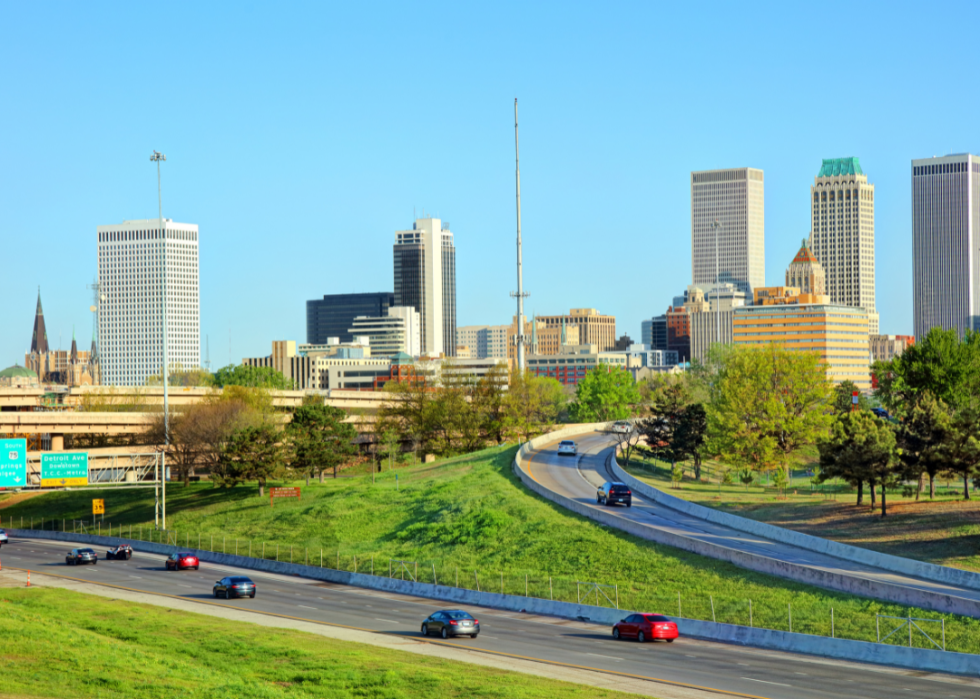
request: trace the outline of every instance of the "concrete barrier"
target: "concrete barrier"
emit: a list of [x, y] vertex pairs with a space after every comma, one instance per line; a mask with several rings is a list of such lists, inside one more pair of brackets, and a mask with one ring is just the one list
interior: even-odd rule
[[782, 543], [849, 561], [922, 579], [976, 590], [980, 590], [980, 573], [956, 569], [869, 550], [767, 524], [693, 503], [668, 494], [634, 477], [621, 468], [614, 455], [610, 463], [611, 469], [617, 478], [644, 496], [658, 503], [693, 517]]
[[[179, 549], [197, 554], [201, 561], [272, 573], [282, 574], [455, 603], [573, 619], [584, 619], [597, 624], [612, 625], [633, 611], [478, 591], [316, 567], [184, 548]], [[754, 647], [932, 672], [980, 676], [980, 655], [938, 651], [830, 638], [680, 618], [675, 618], [682, 636]], [[131, 545], [135, 550], [164, 555], [172, 553], [179, 547], [111, 537], [57, 532], [7, 529], [12, 538], [22, 537], [100, 546]]]

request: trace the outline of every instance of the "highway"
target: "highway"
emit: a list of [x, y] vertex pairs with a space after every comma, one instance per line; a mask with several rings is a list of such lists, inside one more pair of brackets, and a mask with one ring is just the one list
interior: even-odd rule
[[572, 437], [578, 446], [578, 457], [557, 456], [556, 442], [529, 454], [524, 466], [534, 479], [549, 490], [623, 518], [649, 527], [727, 547], [851, 577], [875, 580], [917, 589], [932, 593], [950, 595], [980, 601], [980, 590], [951, 585], [908, 576], [810, 551], [709, 522], [653, 502], [634, 492], [632, 496], [632, 507], [605, 507], [596, 503], [596, 488], [604, 482], [616, 479], [606, 466], [616, 440], [611, 434], [590, 433]]
[[[893, 699], [897, 696], [927, 696], [931, 699], [980, 697], [980, 681], [772, 652], [681, 638], [673, 644], [613, 640], [607, 627], [554, 618], [486, 609], [471, 609], [480, 620], [482, 632], [478, 639], [456, 639], [445, 642], [434, 638], [429, 642], [459, 644], [467, 649], [644, 678], [711, 690], [723, 695], [776, 699]], [[418, 636], [422, 619], [443, 606], [436, 601], [212, 564], [202, 563], [200, 571], [165, 571], [162, 556], [137, 551], [130, 561], [106, 561], [100, 547], [98, 565], [66, 566], [63, 558], [73, 544], [16, 538], [0, 550], [4, 569], [17, 568], [200, 602], [401, 636]], [[257, 582], [256, 599], [214, 600], [211, 593], [214, 581], [229, 574], [245, 574]]]

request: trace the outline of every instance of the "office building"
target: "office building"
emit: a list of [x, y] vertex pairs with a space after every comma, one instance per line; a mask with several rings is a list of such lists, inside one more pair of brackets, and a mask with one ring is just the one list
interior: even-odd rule
[[[119, 225], [97, 227], [98, 251], [98, 282], [101, 299], [99, 304], [98, 347], [103, 385], [142, 386], [147, 377], [163, 373], [163, 287], [166, 280], [166, 303], [167, 351], [170, 370], [200, 368], [200, 328], [198, 226], [164, 219], [162, 231], [158, 219], [124, 221]], [[166, 269], [164, 269], [164, 243], [166, 247]]]
[[683, 305], [673, 305], [667, 309], [666, 315], [667, 339], [667, 349], [676, 353], [678, 357], [679, 363], [689, 362], [691, 358], [691, 312]]
[[961, 336], [969, 329], [980, 329], [980, 204], [980, 157], [968, 153], [912, 161], [912, 201], [914, 330], [916, 339], [921, 341], [931, 328], [956, 329]]
[[884, 335], [878, 334], [870, 336], [870, 349], [872, 361], [889, 361], [895, 357], [901, 355], [904, 350], [915, 342], [914, 336], [902, 335]]
[[[716, 283], [716, 268], [719, 282], [733, 284], [751, 299], [754, 288], [765, 285], [764, 221], [764, 178], [762, 170], [751, 168], [691, 172], [692, 277], [693, 284], [702, 288]], [[720, 225], [715, 230], [715, 221]]]
[[729, 345], [732, 341], [732, 326], [734, 309], [746, 306], [746, 294], [733, 284], [723, 283], [716, 286], [710, 285], [706, 292], [696, 286], [690, 285], [685, 293], [685, 308], [689, 314], [690, 359], [704, 362], [710, 347], [714, 344]]
[[641, 336], [642, 344], [648, 345], [653, 350], [667, 350], [667, 319], [664, 313], [651, 319], [642, 321]]
[[526, 359], [528, 371], [533, 375], [553, 378], [566, 386], [574, 386], [584, 378], [588, 372], [601, 365], [618, 366], [624, 369], [628, 368], [629, 357], [627, 352], [600, 352], [595, 345], [584, 344], [580, 345], [566, 345], [561, 348], [559, 353], [553, 355], [529, 354]]
[[358, 316], [353, 320], [350, 334], [354, 337], [364, 337], [368, 339], [371, 357], [391, 357], [399, 353], [405, 353], [412, 357], [418, 357], [421, 353], [421, 326], [420, 315], [414, 308], [393, 306], [388, 308], [388, 315], [381, 317]]
[[325, 344], [329, 338], [337, 338], [342, 342], [349, 342], [353, 339], [350, 331], [354, 318], [359, 316], [372, 317], [384, 317], [388, 315], [388, 309], [394, 305], [394, 294], [390, 292], [374, 292], [370, 293], [357, 293], [324, 295], [322, 299], [309, 300], [306, 304], [306, 344]]
[[[528, 343], [528, 354], [551, 355], [558, 354], [564, 346], [576, 346], [581, 344], [581, 330], [578, 325], [561, 323], [552, 325], [547, 325], [541, 322], [539, 317], [535, 316], [530, 320], [525, 319], [525, 326], [524, 333]], [[516, 365], [516, 338], [517, 318], [513, 316], [513, 321], [508, 331], [510, 340], [507, 350], [509, 360]]]
[[863, 173], [857, 157], [824, 159], [811, 189], [812, 225], [812, 251], [822, 266], [826, 275], [826, 291], [832, 304], [865, 308], [868, 313], [872, 335], [878, 333], [878, 316], [875, 306], [874, 205], [875, 188]]
[[420, 313], [422, 332], [422, 350], [423, 354], [454, 356], [456, 340], [456, 294], [454, 238], [448, 223], [436, 218], [422, 218], [415, 221], [411, 230], [397, 231], [394, 249], [394, 305], [413, 308]]
[[513, 325], [473, 325], [456, 328], [456, 346], [464, 345], [468, 347], [472, 358], [508, 358], [508, 341]]
[[566, 327], [566, 336], [569, 326], [578, 326], [579, 339], [578, 343], [568, 342], [566, 344], [595, 344], [600, 352], [613, 350], [616, 340], [616, 321], [615, 316], [600, 314], [597, 309], [588, 308], [570, 309], [568, 315], [535, 316], [539, 333], [545, 329]]

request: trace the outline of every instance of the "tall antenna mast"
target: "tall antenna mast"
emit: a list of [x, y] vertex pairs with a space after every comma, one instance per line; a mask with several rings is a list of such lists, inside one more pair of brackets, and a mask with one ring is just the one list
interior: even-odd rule
[[526, 367], [525, 348], [526, 350], [524, 311], [524, 299], [530, 294], [523, 292], [522, 267], [521, 205], [520, 198], [519, 142], [518, 123], [518, 102], [516, 97], [514, 102], [515, 124], [516, 187], [517, 235], [517, 292], [510, 295], [517, 298], [517, 332], [516, 337], [518, 370], [523, 374]]

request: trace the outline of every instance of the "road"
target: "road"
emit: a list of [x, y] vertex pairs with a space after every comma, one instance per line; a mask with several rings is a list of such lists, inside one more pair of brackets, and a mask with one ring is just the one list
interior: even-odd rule
[[577, 458], [557, 456], [556, 442], [531, 453], [525, 464], [533, 478], [548, 489], [583, 503], [646, 526], [743, 551], [856, 578], [875, 580], [917, 589], [930, 593], [950, 595], [980, 601], [980, 590], [955, 586], [908, 576], [810, 551], [709, 522], [653, 502], [634, 492], [631, 508], [607, 508], [596, 503], [596, 486], [616, 478], [606, 467], [615, 438], [604, 433], [588, 433], [573, 438], [579, 448]]
[[[474, 650], [639, 677], [717, 691], [720, 696], [730, 695], [776, 699], [891, 699], [909, 692], [932, 699], [980, 697], [980, 681], [778, 653], [681, 638], [673, 644], [614, 641], [607, 627], [554, 618], [485, 609], [474, 610], [483, 630], [478, 640], [456, 639], [448, 642]], [[201, 602], [213, 601], [211, 590], [215, 580], [229, 574], [246, 574], [257, 583], [257, 598], [219, 602], [252, 611], [402, 636], [417, 636], [422, 619], [443, 606], [436, 601], [204, 563], [200, 571], [165, 571], [162, 556], [138, 551], [130, 561], [101, 561], [96, 565], [66, 567], [63, 557], [72, 544], [18, 538], [0, 551], [4, 568], [14, 567]]]

